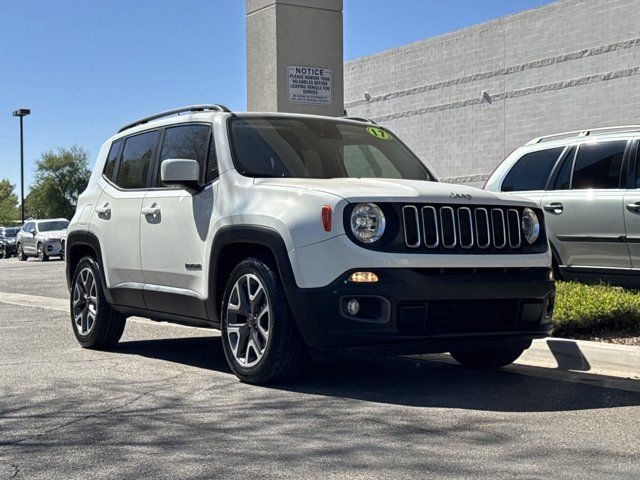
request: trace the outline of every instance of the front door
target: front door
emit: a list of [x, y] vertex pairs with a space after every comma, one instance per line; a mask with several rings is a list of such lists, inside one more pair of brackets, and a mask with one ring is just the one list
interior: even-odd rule
[[[213, 215], [217, 185], [213, 181], [217, 175], [215, 149], [209, 124], [187, 124], [165, 128], [159, 158], [155, 170], [155, 188], [146, 195], [141, 210], [141, 257], [145, 280], [144, 298], [148, 309], [161, 312], [206, 319], [205, 302], [208, 296], [207, 283], [204, 274], [209, 256], [206, 246]], [[202, 192], [192, 193], [180, 188], [164, 186], [160, 177], [160, 165], [162, 161], [171, 158], [193, 159], [200, 163]]]
[[143, 296], [144, 278], [141, 268], [140, 247], [140, 230], [142, 202], [147, 193], [152, 157], [158, 135], [158, 131], [151, 131], [125, 138], [122, 153], [118, 154], [118, 147], [115, 143], [110, 154], [120, 157], [111, 172], [109, 165], [112, 158], [108, 159], [105, 174], [98, 182], [103, 192], [96, 206], [92, 223], [100, 240], [105, 277], [116, 304], [144, 308]]
[[621, 184], [621, 172], [624, 155], [627, 145], [627, 140], [599, 141], [583, 143], [573, 149], [564, 161], [555, 184], [555, 189], [545, 192], [542, 201], [551, 242], [557, 250], [561, 264], [567, 267], [583, 271], [597, 270], [608, 267], [621, 268], [630, 268], [630, 260], [625, 238], [626, 233], [622, 206], [625, 190]]

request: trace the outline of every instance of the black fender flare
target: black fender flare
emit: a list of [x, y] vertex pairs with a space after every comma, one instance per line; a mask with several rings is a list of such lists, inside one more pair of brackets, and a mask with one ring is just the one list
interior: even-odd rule
[[96, 260], [100, 268], [101, 278], [104, 289], [104, 293], [108, 303], [113, 304], [113, 299], [110, 290], [107, 286], [102, 256], [101, 245], [96, 235], [87, 231], [76, 230], [68, 234], [65, 243], [65, 265], [67, 284], [68, 288], [71, 289], [71, 283], [74, 272], [71, 268], [72, 257], [70, 254], [75, 247], [82, 246], [90, 247], [96, 254]]
[[231, 225], [223, 227], [216, 232], [212, 244], [212, 249], [209, 264], [209, 293], [207, 301], [207, 310], [209, 318], [216, 323], [220, 321], [218, 313], [219, 305], [222, 299], [218, 297], [219, 286], [218, 281], [218, 267], [220, 263], [221, 254], [224, 248], [233, 244], [253, 244], [268, 248], [272, 253], [290, 305], [297, 288], [293, 271], [285, 243], [279, 232], [272, 228], [262, 226], [244, 225]]

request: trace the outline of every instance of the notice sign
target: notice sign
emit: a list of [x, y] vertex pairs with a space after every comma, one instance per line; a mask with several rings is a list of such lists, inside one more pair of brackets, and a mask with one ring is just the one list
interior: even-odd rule
[[332, 71], [328, 69], [317, 67], [293, 66], [288, 66], [288, 99], [290, 103], [318, 105], [332, 105]]

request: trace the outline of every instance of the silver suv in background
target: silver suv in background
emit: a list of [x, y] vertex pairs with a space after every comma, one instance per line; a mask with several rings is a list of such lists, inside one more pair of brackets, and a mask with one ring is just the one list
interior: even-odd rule
[[17, 256], [20, 261], [26, 261], [29, 256], [37, 256], [40, 261], [46, 261], [52, 256], [58, 256], [64, 260], [66, 232], [69, 223], [66, 219], [60, 218], [58, 219], [36, 220], [30, 220], [26, 222], [18, 233], [16, 240], [17, 250]]
[[640, 286], [640, 161], [639, 154], [640, 126], [620, 126], [564, 133], [536, 138], [516, 150], [503, 161], [490, 177], [485, 186], [485, 190], [509, 193], [534, 199], [543, 209], [556, 272], [561, 278], [590, 282], [602, 281], [627, 286]]

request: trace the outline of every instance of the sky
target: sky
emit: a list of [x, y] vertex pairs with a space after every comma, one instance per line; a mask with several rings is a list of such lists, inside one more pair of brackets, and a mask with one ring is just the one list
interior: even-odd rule
[[[92, 165], [103, 141], [116, 132], [120, 126], [143, 116], [178, 106], [202, 103], [221, 103], [238, 112], [246, 109], [244, 0], [22, 0], [3, 2], [0, 18], [0, 179], [7, 178], [19, 187], [19, 121], [10, 114], [16, 108], [29, 108], [32, 112], [24, 121], [25, 151], [25, 191], [33, 181], [35, 161], [47, 150], [78, 145], [88, 150]], [[344, 0], [344, 59], [350, 60], [545, 4], [550, 0]]]

